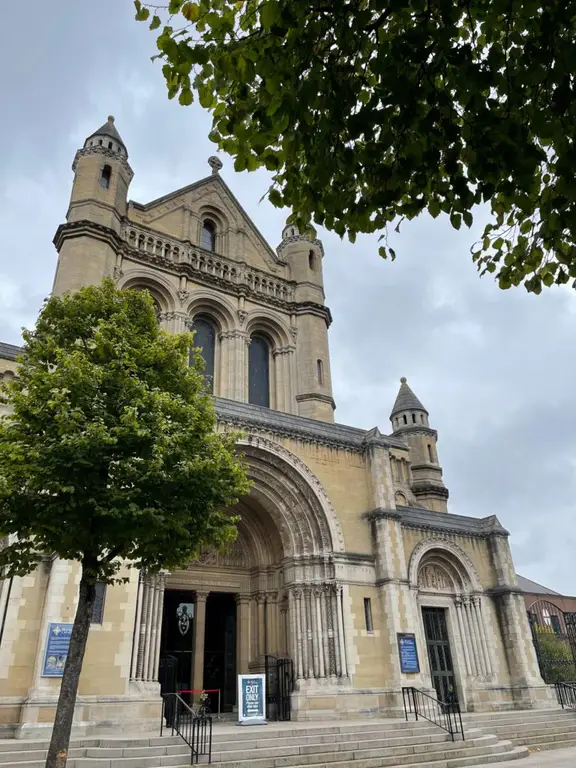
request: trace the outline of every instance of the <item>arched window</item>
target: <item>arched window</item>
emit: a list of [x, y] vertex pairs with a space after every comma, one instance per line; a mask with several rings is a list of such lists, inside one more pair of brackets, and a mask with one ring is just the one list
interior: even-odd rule
[[204, 220], [202, 227], [201, 246], [206, 249], [211, 251], [215, 251], [216, 247], [216, 228], [213, 222], [209, 220]]
[[403, 421], [405, 425], [408, 423], [407, 418], [407, 416], [405, 415], [403, 415]]
[[308, 259], [309, 257], [309, 268], [312, 270], [316, 269], [315, 268], [315, 259], [314, 252], [310, 249]]
[[412, 422], [415, 423], [416, 423], [416, 416], [413, 412], [412, 414]]
[[434, 459], [432, 447], [429, 443], [427, 446], [429, 458], [430, 463], [434, 463]]
[[323, 384], [324, 386], [324, 378], [323, 363], [321, 359], [317, 359], [317, 374], [318, 384], [322, 386]]
[[197, 316], [194, 320], [193, 324], [194, 338], [194, 347], [200, 348], [205, 363], [204, 376], [208, 389], [212, 394], [214, 391], [215, 354], [216, 338], [216, 329], [211, 319], [204, 316]]
[[108, 189], [110, 186], [112, 171], [111, 167], [109, 165], [105, 165], [102, 169], [100, 179], [100, 184], [104, 189]]
[[252, 336], [249, 347], [249, 403], [266, 407], [270, 407], [270, 350], [268, 342], [262, 336]]

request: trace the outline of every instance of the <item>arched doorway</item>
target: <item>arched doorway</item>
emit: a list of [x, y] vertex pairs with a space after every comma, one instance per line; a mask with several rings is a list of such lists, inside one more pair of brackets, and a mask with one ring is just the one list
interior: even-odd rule
[[487, 636], [488, 614], [484, 596], [477, 573], [467, 555], [455, 544], [446, 540], [431, 538], [419, 543], [412, 556], [410, 571], [411, 582], [417, 590], [417, 605], [421, 615], [422, 641], [426, 649], [431, 681], [439, 699], [446, 702], [458, 698], [462, 705], [466, 705], [469, 683], [489, 683], [493, 676], [493, 663]]
[[333, 510], [319, 482], [299, 460], [282, 447], [262, 439], [254, 439], [241, 444], [253, 485], [251, 493], [229, 512], [239, 518], [237, 539], [227, 552], [205, 551], [186, 568], [167, 574], [161, 637], [161, 657], [171, 656], [178, 659], [177, 686], [180, 690], [220, 689], [222, 710], [232, 710], [236, 703], [236, 675], [266, 671], [266, 656], [289, 658], [293, 661], [295, 688], [312, 687], [327, 679], [348, 678], [348, 665], [344, 629], [345, 623], [342, 590], [335, 578], [334, 552], [343, 550], [342, 535]]
[[564, 613], [560, 608], [551, 602], [543, 600], [533, 602], [527, 612], [541, 675], [545, 683], [568, 682], [576, 681], [576, 613]]

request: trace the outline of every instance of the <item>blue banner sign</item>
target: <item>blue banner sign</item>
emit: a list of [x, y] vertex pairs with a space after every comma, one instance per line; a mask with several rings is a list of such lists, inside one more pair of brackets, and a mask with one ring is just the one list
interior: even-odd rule
[[70, 623], [50, 623], [48, 629], [48, 634], [43, 666], [42, 677], [62, 677], [64, 672], [64, 668], [68, 653], [73, 625]]
[[415, 635], [412, 633], [398, 633], [397, 635], [401, 669], [402, 673], [410, 674], [419, 673], [420, 671]]
[[238, 714], [238, 718], [239, 724], [249, 725], [250, 724], [266, 724], [265, 693], [265, 675], [261, 674], [254, 675], [238, 675], [238, 699], [239, 703]]

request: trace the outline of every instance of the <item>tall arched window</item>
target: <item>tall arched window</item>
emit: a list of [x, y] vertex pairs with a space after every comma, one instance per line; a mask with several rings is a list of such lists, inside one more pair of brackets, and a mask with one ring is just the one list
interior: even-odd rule
[[322, 386], [324, 385], [324, 378], [323, 363], [321, 359], [317, 359], [317, 376], [318, 384]]
[[270, 350], [268, 342], [262, 336], [252, 336], [249, 347], [249, 402], [252, 404], [270, 407]]
[[111, 180], [112, 170], [110, 165], [106, 165], [101, 169], [100, 184], [104, 189], [109, 189]]
[[204, 376], [209, 392], [214, 393], [215, 354], [216, 338], [216, 329], [211, 319], [200, 315], [195, 318], [193, 324], [193, 331], [195, 331], [194, 342], [194, 347], [201, 349], [202, 355], [205, 363]]
[[213, 222], [207, 219], [203, 221], [202, 230], [201, 243], [202, 247], [206, 249], [211, 251], [215, 251], [216, 247], [216, 228]]

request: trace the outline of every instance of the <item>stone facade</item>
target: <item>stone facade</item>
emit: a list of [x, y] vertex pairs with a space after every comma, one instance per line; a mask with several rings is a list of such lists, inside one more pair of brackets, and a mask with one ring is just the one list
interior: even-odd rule
[[[434, 692], [433, 658], [422, 612], [434, 607], [443, 616], [455, 690], [465, 710], [548, 706], [551, 694], [540, 679], [521, 594], [517, 585], [506, 531], [492, 514], [479, 520], [447, 513], [448, 498], [428, 413], [403, 379], [391, 416], [391, 435], [335, 424], [328, 345], [329, 309], [325, 306], [322, 273], [323, 248], [314, 233], [302, 235], [288, 223], [276, 252], [268, 245], [223, 180], [218, 159], [211, 157], [209, 177], [144, 205], [127, 200], [132, 174], [126, 148], [110, 118], [75, 155], [72, 194], [66, 223], [58, 228], [54, 242], [59, 254], [53, 292], [63, 293], [112, 275], [119, 286], [149, 290], [155, 300], [161, 324], [171, 331], [185, 330], [200, 316], [214, 327], [213, 385], [219, 430], [240, 429], [253, 490], [233, 511], [240, 515], [238, 541], [226, 555], [207, 551], [182, 571], [151, 575], [126, 568], [127, 583], [105, 589], [103, 616], [92, 626], [79, 691], [76, 727], [88, 732], [114, 726], [133, 730], [157, 724], [160, 710], [158, 670], [166, 645], [167, 607], [174, 594], [190, 594], [192, 620], [183, 618], [182, 630], [190, 631], [188, 685], [195, 690], [206, 686], [209, 633], [214, 596], [230, 596], [234, 646], [226, 662], [234, 674], [263, 670], [266, 654], [294, 660], [293, 717], [307, 720], [401, 713], [403, 685]], [[59, 682], [42, 676], [48, 625], [73, 619], [79, 574], [77, 564], [48, 558], [34, 574], [0, 582], [0, 728], [21, 737], [50, 728]], [[265, 345], [266, 405], [253, 404], [251, 346], [258, 337]], [[398, 633], [414, 634], [421, 668], [418, 673], [402, 672], [398, 649]], [[0, 345], [0, 377], [17, 375], [17, 347]]]

